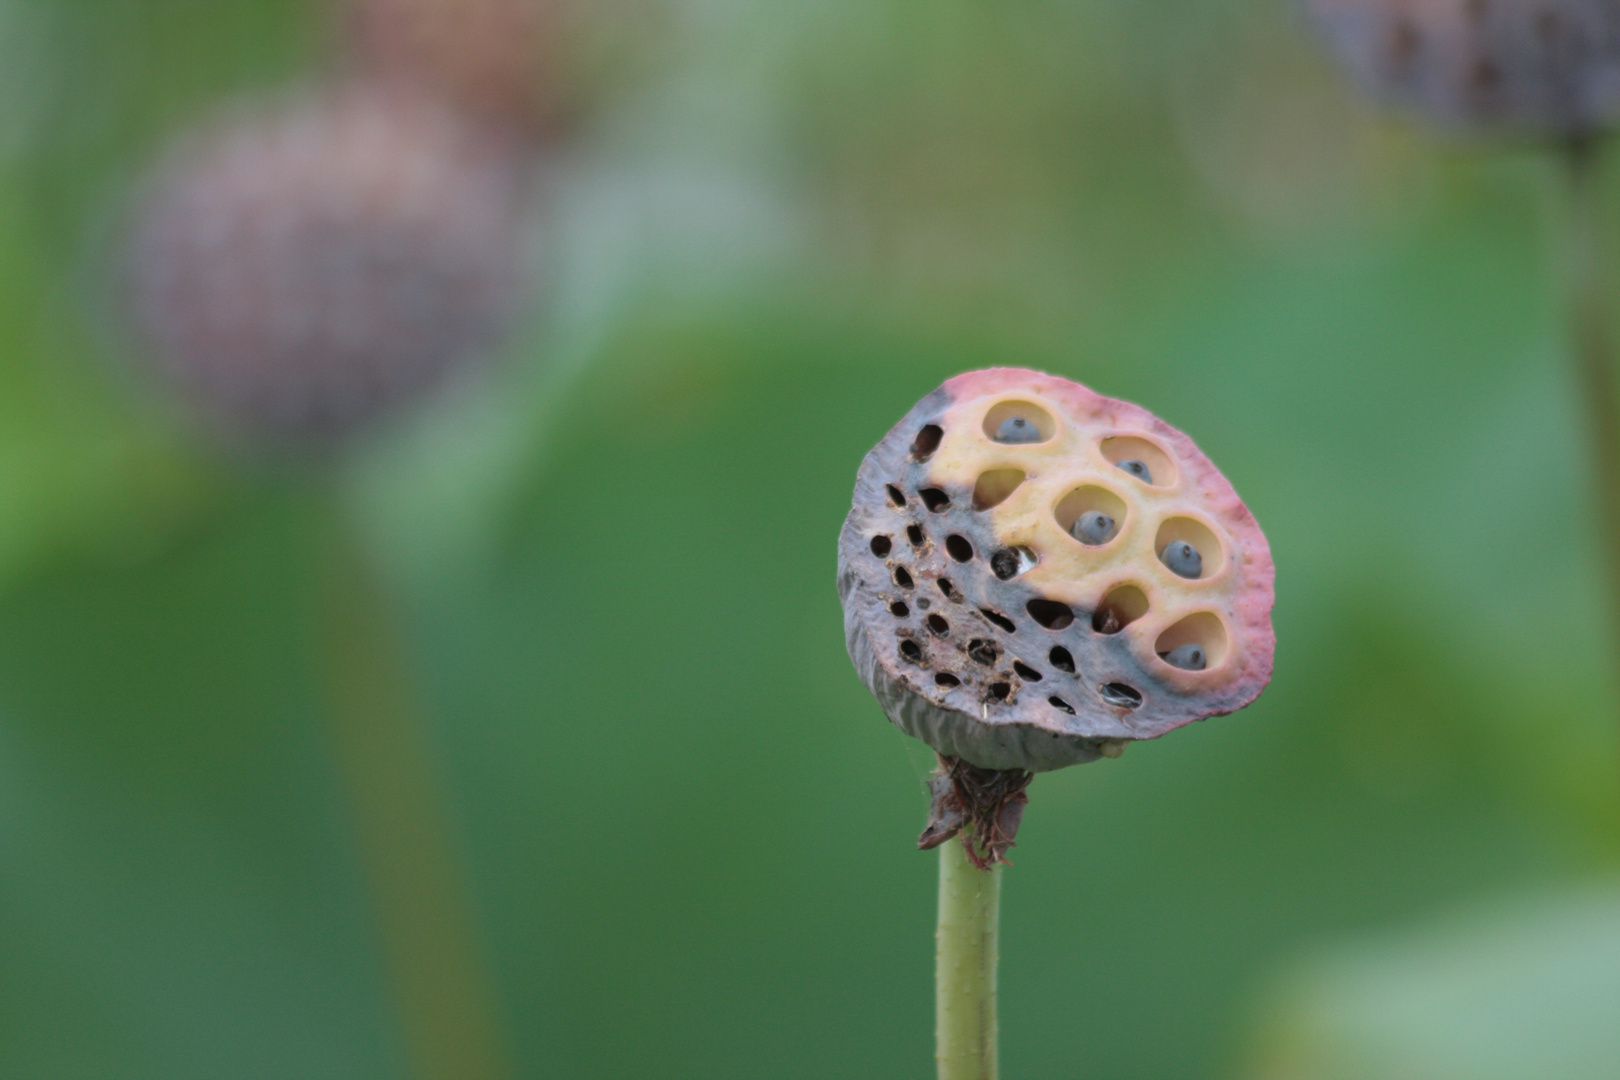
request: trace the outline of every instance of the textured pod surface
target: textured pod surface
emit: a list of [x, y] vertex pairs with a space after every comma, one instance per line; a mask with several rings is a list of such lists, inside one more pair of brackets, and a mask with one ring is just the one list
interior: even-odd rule
[[1310, 5], [1335, 50], [1368, 92], [1379, 98], [1415, 107], [1443, 122], [1464, 126], [1498, 126], [1576, 136], [1602, 127], [1620, 114], [1620, 0], [1310, 0]]
[[[922, 400], [863, 460], [839, 546], [839, 586], [850, 658], [893, 722], [941, 752], [986, 768], [1043, 771], [1095, 759], [1117, 740], [1149, 739], [1197, 719], [1233, 711], [1251, 702], [1269, 681], [1273, 657], [1273, 567], [1266, 538], [1230, 485], [1187, 437], [1138, 406], [1104, 397], [1066, 379], [1004, 367], [959, 375]], [[1076, 518], [1099, 509], [1119, 524], [1116, 534], [1102, 545], [1084, 544], [1070, 533]], [[1192, 544], [1203, 558], [1200, 577], [1186, 579], [1165, 566], [1158, 553], [1174, 541]], [[995, 437], [1011, 414], [1036, 426], [1042, 441], [1010, 444]], [[1175, 666], [1165, 656], [1186, 645], [1196, 645], [1206, 661], [1198, 671]], [[1151, 485], [1115, 463], [1133, 460], [1148, 464]]]
[[155, 364], [186, 396], [229, 428], [282, 439], [321, 438], [344, 434], [388, 407], [426, 391], [456, 364], [486, 356], [507, 330], [518, 294], [521, 175], [508, 155], [445, 110], [410, 99], [350, 87], [229, 117], [179, 146], [153, 171], [133, 219], [127, 268], [131, 316]]

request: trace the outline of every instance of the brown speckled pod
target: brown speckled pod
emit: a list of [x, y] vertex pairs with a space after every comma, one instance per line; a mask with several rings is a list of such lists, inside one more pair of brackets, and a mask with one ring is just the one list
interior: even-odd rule
[[227, 433], [285, 442], [327, 439], [349, 433], [386, 409], [430, 390], [452, 367], [487, 355], [509, 327], [518, 297], [522, 177], [511, 155], [448, 110], [396, 95], [351, 85], [231, 113], [175, 148], [148, 178], [133, 218], [127, 264], [129, 308], [139, 337], [160, 373]]
[[[1071, 381], [1027, 370], [1002, 367], [959, 375], [922, 400], [864, 459], [839, 544], [839, 581], [848, 650], [861, 677], [892, 721], [942, 754], [986, 769], [1044, 771], [1095, 759], [1126, 741], [1152, 738], [1197, 719], [1231, 712], [1251, 702], [1269, 681], [1273, 658], [1273, 566], [1265, 537], [1231, 486], [1186, 436], [1138, 406], [1101, 396]], [[1178, 572], [1160, 556], [1192, 546], [1201, 565]], [[1076, 520], [1103, 514], [1113, 528], [1078, 540]], [[1195, 650], [1203, 669], [1187, 670], [1167, 659], [1183, 646]], [[1000, 441], [1012, 426], [1022, 441]]]
[[1583, 135], [1611, 123], [1620, 111], [1620, 0], [1308, 0], [1333, 47], [1367, 91], [1376, 97], [1417, 108], [1438, 121], [1464, 127], [1497, 127], [1567, 136]]
[[366, 76], [403, 84], [441, 96], [455, 107], [486, 120], [541, 134], [555, 131], [567, 122], [563, 71], [570, 0], [347, 0], [345, 9], [348, 52]]

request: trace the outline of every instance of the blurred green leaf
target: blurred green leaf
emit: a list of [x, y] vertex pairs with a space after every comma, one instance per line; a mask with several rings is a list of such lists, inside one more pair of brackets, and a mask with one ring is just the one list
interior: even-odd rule
[[1620, 934], [1620, 891], [1611, 884], [1500, 901], [1338, 949], [1281, 981], [1266, 1013], [1251, 1075], [1268, 1080], [1349, 1080], [1421, 1077], [1436, 1080], [1601, 1080], [1620, 1072]]

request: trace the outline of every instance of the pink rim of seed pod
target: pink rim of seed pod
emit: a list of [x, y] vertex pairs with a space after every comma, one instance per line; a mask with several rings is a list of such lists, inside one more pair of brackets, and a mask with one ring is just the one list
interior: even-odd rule
[[1190, 722], [1235, 711], [1253, 701], [1269, 681], [1273, 662], [1274, 569], [1266, 538], [1229, 483], [1187, 437], [1137, 405], [1105, 397], [1068, 380], [1024, 369], [996, 368], [957, 375], [921, 401], [866, 457], [859, 470], [852, 506], [840, 536], [838, 578], [848, 651], [863, 681], [895, 724], [942, 754], [984, 769], [1042, 772], [1117, 754], [1126, 742], [1154, 738]]
[[1310, 8], [1336, 52], [1371, 96], [1415, 108], [1438, 121], [1461, 127], [1492, 127], [1575, 136], [1592, 133], [1620, 116], [1620, 5], [1611, 0], [1309, 0]]
[[147, 178], [132, 221], [127, 264], [129, 309], [136, 331], [159, 372], [228, 436], [242, 434], [269, 441], [321, 442], [349, 434], [385, 411], [432, 391], [452, 369], [488, 357], [511, 326], [521, 286], [522, 174], [513, 155], [444, 108], [374, 88], [351, 85], [231, 112], [172, 150]]

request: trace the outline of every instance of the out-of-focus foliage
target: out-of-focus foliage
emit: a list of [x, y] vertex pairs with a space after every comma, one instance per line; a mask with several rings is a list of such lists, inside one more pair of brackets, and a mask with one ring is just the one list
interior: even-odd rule
[[1519, 899], [1443, 920], [1428, 920], [1386, 942], [1339, 949], [1312, 971], [1280, 982], [1275, 1022], [1267, 1032], [1261, 1056], [1263, 1078], [1321, 1077], [1325, 1080], [1425, 1076], [1477, 1079], [1537, 1076], [1598, 1080], [1610, 1077], [1620, 1056], [1620, 1028], [1613, 1023], [1615, 1002], [1620, 999], [1620, 894], [1611, 886]]
[[[1356, 1031], [1378, 980], [1424, 971], [1426, 1025], [1454, 1022], [1440, 918], [1483, 894], [1558, 887], [1613, 865], [1620, 846], [1613, 628], [1601, 607], [1579, 415], [1564, 368], [1554, 279], [1557, 171], [1533, 153], [1441, 146], [1361, 108], [1286, 3], [845, 1], [795, 5], [668, 0], [630, 81], [547, 158], [546, 276], [501, 370], [383, 433], [345, 464], [346, 504], [405, 599], [410, 644], [522, 1076], [923, 1076], [929, 1057], [933, 860], [913, 851], [929, 760], [888, 726], [847, 665], [833, 584], [834, 543], [859, 458], [915, 399], [955, 371], [1000, 362], [1041, 367], [1145, 404], [1191, 434], [1232, 480], [1269, 534], [1278, 566], [1277, 679], [1256, 706], [1104, 762], [1038, 778], [1005, 887], [1002, 982], [1005, 1071], [1012, 1076], [1246, 1076], [1276, 1060], [1265, 1033]], [[179, 437], [130, 373], [104, 267], [129, 182], [171, 131], [233, 94], [278, 85], [326, 64], [332, 28], [324, 4], [262, 0], [0, 0], [0, 77], [12, 106], [0, 118], [0, 1075], [24, 1077], [396, 1077], [404, 1054], [349, 820], [322, 726], [307, 508], [285, 482]], [[1277, 1003], [1278, 980], [1347, 938], [1373, 959], [1322, 962], [1323, 996]]]

